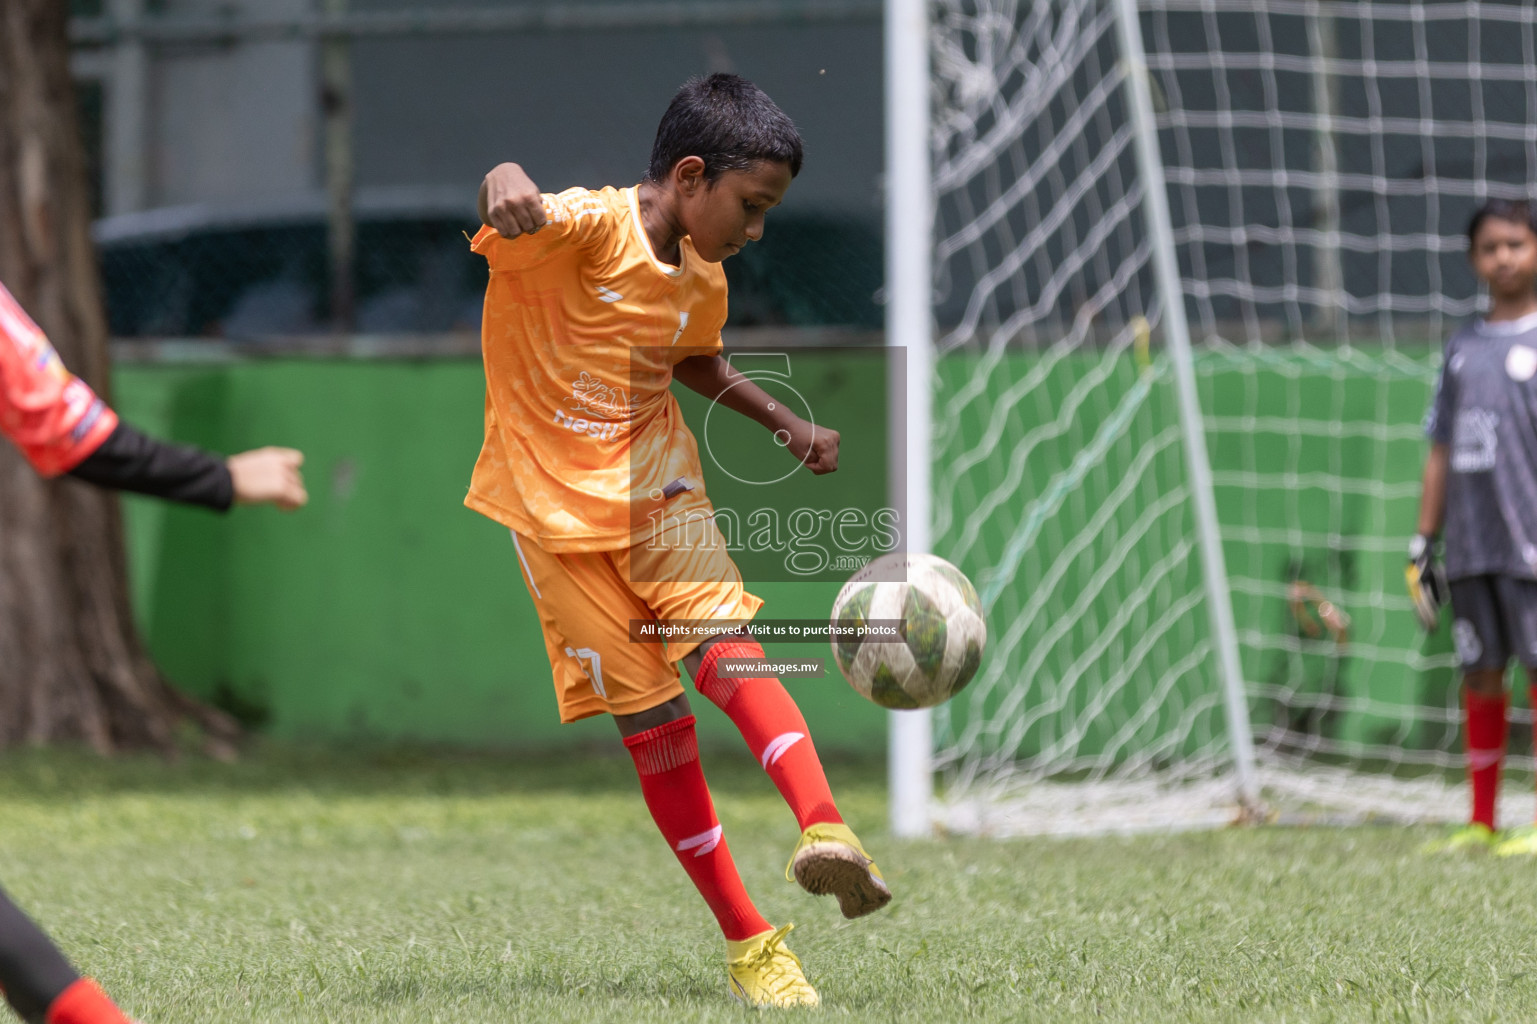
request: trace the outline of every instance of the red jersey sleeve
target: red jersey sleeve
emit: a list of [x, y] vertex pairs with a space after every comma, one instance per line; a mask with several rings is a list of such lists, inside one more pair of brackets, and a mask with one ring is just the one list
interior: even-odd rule
[[65, 368], [50, 342], [5, 288], [0, 284], [0, 432], [20, 448], [23, 455], [40, 474], [50, 477], [68, 472], [98, 448], [118, 425], [116, 414], [83, 382]]

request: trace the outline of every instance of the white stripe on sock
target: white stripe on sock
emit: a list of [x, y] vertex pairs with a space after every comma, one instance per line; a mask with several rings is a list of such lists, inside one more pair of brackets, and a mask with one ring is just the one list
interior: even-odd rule
[[711, 853], [723, 839], [723, 826], [717, 825], [711, 829], [683, 840], [678, 843], [676, 848], [678, 852], [683, 853], [693, 849], [695, 858]]
[[761, 756], [762, 765], [765, 770], [772, 764], [776, 763], [795, 743], [805, 738], [804, 734], [792, 731], [784, 733], [776, 737], [767, 744]]
[[1492, 748], [1488, 749], [1468, 749], [1465, 753], [1465, 759], [1468, 770], [1475, 771], [1495, 766], [1501, 761], [1505, 750], [1501, 748]]

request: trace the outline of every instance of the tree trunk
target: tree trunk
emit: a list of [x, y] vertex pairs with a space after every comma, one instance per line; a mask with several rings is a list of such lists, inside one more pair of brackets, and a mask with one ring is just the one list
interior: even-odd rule
[[[102, 753], [138, 746], [173, 751], [182, 722], [200, 727], [215, 749], [225, 749], [236, 732], [233, 721], [178, 694], [161, 678], [138, 637], [128, 599], [120, 511], [117, 496], [71, 480], [42, 481], [11, 446], [0, 443], [0, 747], [51, 741], [83, 741]], [[0, 278], [54, 343], [65, 363], [107, 399], [108, 378], [107, 333], [99, 278], [90, 236], [87, 190], [69, 63], [66, 22], [69, 5], [61, 0], [0, 0]]]

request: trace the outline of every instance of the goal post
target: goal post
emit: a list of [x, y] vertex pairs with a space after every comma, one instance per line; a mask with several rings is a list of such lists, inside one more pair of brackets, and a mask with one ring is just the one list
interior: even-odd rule
[[[928, 0], [886, 0], [884, 28], [886, 143], [886, 261], [885, 314], [887, 344], [902, 356], [900, 366], [893, 360], [889, 433], [906, 438], [904, 444], [892, 445], [891, 485], [895, 491], [894, 507], [906, 509], [906, 551], [929, 553], [933, 387], [932, 364], [932, 194], [930, 158]], [[898, 837], [921, 837], [931, 831], [933, 723], [930, 710], [888, 711], [888, 782], [891, 831]]]
[[[1475, 206], [1490, 197], [1527, 198], [1537, 177], [1537, 8], [1469, 2], [1365, 5], [1324, 0], [887, 0], [887, 338], [928, 374], [904, 381], [908, 498], [925, 471], [927, 508], [910, 536], [972, 575], [988, 613], [990, 650], [973, 684], [930, 717], [893, 716], [890, 750], [893, 831], [1074, 832], [1184, 827], [1233, 821], [1262, 807], [1281, 820], [1449, 820], [1464, 814], [1457, 680], [1449, 632], [1419, 633], [1403, 590], [1404, 544], [1413, 529], [1426, 444], [1421, 425], [1447, 334], [1480, 307], [1462, 233]], [[1531, 773], [1524, 687], [1514, 689], [1511, 767]], [[1530, 815], [1535, 801], [1521, 785], [1501, 813]]]
[[1255, 777], [1251, 726], [1238, 651], [1219, 523], [1214, 502], [1203, 418], [1196, 387], [1189, 332], [1149, 86], [1149, 76], [1135, 0], [1115, 0], [1116, 29], [1125, 67], [1125, 81], [1138, 172], [1144, 187], [1143, 210], [1151, 246], [1151, 260], [1164, 321], [1164, 334], [1178, 398], [1179, 419], [1199, 547], [1216, 667], [1221, 683], [1234, 776], [1235, 800], [1248, 815], [1263, 812]]

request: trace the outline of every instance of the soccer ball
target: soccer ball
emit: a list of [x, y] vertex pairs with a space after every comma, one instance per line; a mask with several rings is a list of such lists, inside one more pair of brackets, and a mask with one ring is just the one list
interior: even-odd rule
[[[979, 668], [986, 642], [986, 627], [977, 591], [969, 579], [952, 564], [934, 555], [892, 553], [874, 560], [854, 575], [838, 594], [832, 613], [834, 658], [847, 681], [858, 693], [883, 707], [905, 709], [934, 706], [945, 701], [966, 686]], [[879, 620], [900, 621], [901, 642], [877, 642], [877, 638], [860, 638], [845, 634], [848, 628]]]

